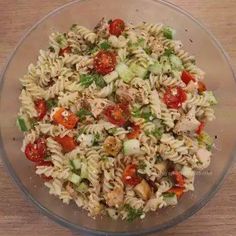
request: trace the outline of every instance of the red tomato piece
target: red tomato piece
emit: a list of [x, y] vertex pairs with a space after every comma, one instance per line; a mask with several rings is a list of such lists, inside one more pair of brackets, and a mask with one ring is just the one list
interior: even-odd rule
[[184, 187], [185, 182], [185, 178], [184, 177], [181, 173], [177, 171], [173, 171], [171, 174], [175, 182], [175, 186], [182, 187]]
[[50, 161], [41, 160], [35, 164], [37, 165], [35, 166], [54, 166], [52, 161]]
[[127, 135], [128, 139], [133, 139], [138, 138], [139, 134], [141, 133], [140, 126], [139, 125], [131, 124], [130, 128], [131, 126], [131, 130]]
[[137, 166], [135, 164], [131, 164], [127, 166], [126, 167], [123, 173], [122, 180], [125, 184], [129, 185], [134, 186], [140, 183], [141, 182], [141, 178], [137, 175]]
[[206, 86], [203, 82], [199, 81], [198, 82], [198, 92], [201, 93], [207, 90]]
[[175, 193], [177, 197], [178, 198], [179, 198], [183, 195], [184, 191], [184, 188], [180, 187], [172, 187], [172, 188], [168, 190], [168, 192], [173, 193]]
[[35, 105], [38, 115], [37, 119], [38, 118], [40, 120], [42, 120], [46, 114], [47, 112], [47, 107], [46, 103], [44, 99], [40, 99], [36, 101], [35, 100]]
[[199, 135], [201, 134], [205, 126], [205, 123], [203, 122], [201, 122], [199, 126], [195, 132]]
[[78, 117], [73, 113], [69, 111], [64, 108], [59, 108], [55, 113], [53, 116], [53, 120], [55, 123], [63, 125], [65, 128], [69, 129], [73, 129], [76, 125], [78, 121]]
[[46, 151], [47, 151], [45, 139], [41, 138], [39, 138], [33, 143], [28, 143], [25, 149], [25, 154], [27, 158], [28, 159], [33, 162], [39, 162], [43, 160], [46, 156]]
[[69, 152], [73, 150], [77, 145], [77, 144], [74, 139], [74, 138], [67, 135], [63, 137], [60, 137], [58, 136], [54, 138], [56, 142], [57, 141], [62, 147], [64, 152]]
[[114, 53], [110, 51], [101, 51], [95, 56], [94, 61], [94, 68], [97, 73], [103, 75], [105, 75], [111, 72], [115, 69], [116, 63], [116, 57], [115, 53]]
[[72, 47], [68, 46], [67, 47], [63, 49], [61, 48], [60, 47], [59, 56], [64, 56], [64, 54], [68, 54], [71, 53], [71, 48]]
[[182, 71], [181, 79], [186, 85], [191, 81], [195, 81], [195, 78], [192, 76], [194, 75], [192, 75], [188, 72], [184, 70], [185, 71]]
[[169, 87], [166, 91], [164, 95], [164, 101], [168, 108], [171, 108], [176, 109], [180, 107], [181, 107], [182, 104], [187, 98], [185, 91], [182, 88], [178, 87]]
[[117, 104], [115, 105], [111, 105], [106, 107], [103, 112], [106, 117], [108, 120], [110, 122], [119, 126], [123, 126], [126, 122], [130, 114], [129, 112], [128, 105], [122, 104]]
[[123, 32], [125, 28], [125, 24], [123, 20], [119, 19], [116, 19], [112, 21], [109, 26], [109, 33], [116, 36], [120, 36], [122, 32]]

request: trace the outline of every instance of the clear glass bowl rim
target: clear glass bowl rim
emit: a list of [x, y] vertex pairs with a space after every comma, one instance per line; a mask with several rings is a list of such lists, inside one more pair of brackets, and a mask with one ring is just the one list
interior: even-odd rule
[[[61, 217], [55, 214], [46, 208], [37, 201], [29, 192], [24, 186], [19, 178], [15, 172], [8, 159], [3, 147], [3, 141], [0, 128], [0, 155], [7, 170], [17, 186], [19, 187], [26, 197], [28, 199], [45, 215], [59, 224], [68, 228], [74, 230], [78, 231], [87, 235], [115, 235], [120, 236], [121, 234], [125, 236], [138, 235], [142, 235], [159, 232], [174, 226], [195, 214], [198, 211], [209, 202], [210, 199], [214, 196], [221, 186], [232, 164], [236, 158], [236, 147], [230, 160], [225, 167], [223, 172], [219, 179], [219, 181], [214, 184], [209, 192], [197, 203], [192, 207], [180, 215], [179, 215], [168, 222], [164, 224], [154, 227], [147, 229], [137, 231], [121, 233], [117, 232], [117, 233], [111, 232], [113, 233], [102, 231], [96, 231], [77, 225], [73, 224]], [[22, 37], [9, 57], [5, 66], [2, 70], [0, 81], [0, 101], [1, 99], [1, 93], [3, 86], [4, 80], [4, 76], [12, 59], [20, 47], [22, 43], [32, 31], [46, 19], [55, 14], [59, 12], [63, 9], [67, 7], [76, 3], [90, 0], [75, 0], [57, 8], [50, 12], [34, 24]], [[229, 66], [236, 83], [236, 75], [234, 71], [228, 55], [224, 50], [222, 46], [212, 33], [201, 23], [196, 19], [189, 13], [181, 8], [172, 3], [162, 0], [149, 0], [154, 2], [158, 2], [171, 8], [183, 14], [189, 18], [198, 25], [209, 35], [211, 39], [216, 45], [220, 50], [222, 54], [226, 60]]]

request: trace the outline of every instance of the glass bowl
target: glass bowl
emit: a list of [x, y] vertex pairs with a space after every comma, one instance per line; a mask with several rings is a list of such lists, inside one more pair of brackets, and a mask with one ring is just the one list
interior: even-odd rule
[[[36, 24], [22, 39], [10, 59], [3, 74], [1, 82], [0, 118], [1, 130], [0, 149], [1, 155], [11, 175], [19, 187], [38, 208], [44, 213], [57, 222], [72, 229], [77, 230], [85, 234], [100, 235], [139, 235], [163, 230], [180, 222], [192, 215], [207, 203], [217, 190], [233, 161], [236, 136], [236, 127], [234, 123], [236, 119], [236, 103], [234, 74], [227, 57], [222, 48], [213, 36], [197, 21], [187, 13], [171, 4], [162, 1], [144, 0], [88, 0], [86, 1], [76, 1], [68, 4], [52, 12]], [[49, 195], [48, 191], [39, 177], [35, 175], [33, 167], [20, 150], [23, 136], [18, 130], [15, 124], [16, 117], [19, 106], [19, 96], [21, 87], [18, 79], [25, 73], [29, 64], [36, 61], [39, 49], [47, 48], [49, 33], [56, 31], [66, 31], [74, 22], [92, 28], [103, 16], [107, 18], [121, 18], [128, 22], [138, 23], [142, 21], [153, 22], [161, 22], [171, 26], [176, 29], [176, 37], [182, 41], [187, 51], [196, 56], [198, 65], [206, 72], [206, 83], [208, 88], [214, 91], [219, 103], [216, 107], [216, 120], [208, 125], [209, 134], [216, 136], [214, 153], [210, 167], [196, 178], [195, 186], [196, 190], [183, 196], [176, 207], [163, 209], [155, 213], [151, 213], [143, 220], [139, 220], [129, 223], [122, 221], [112, 221], [108, 216], [94, 220], [88, 217], [86, 212], [79, 209], [74, 204], [66, 205], [53, 196]]]

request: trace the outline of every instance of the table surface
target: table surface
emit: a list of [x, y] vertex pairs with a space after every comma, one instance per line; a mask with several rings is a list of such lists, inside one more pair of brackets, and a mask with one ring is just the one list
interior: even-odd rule
[[[50, 236], [53, 234], [59, 236], [80, 235], [58, 225], [43, 215], [28, 201], [24, 197], [12, 181], [0, 160], [0, 236], [14, 236], [20, 233], [25, 236], [35, 236], [39, 235]], [[187, 235], [198, 236], [202, 235], [215, 236], [231, 236], [236, 235], [236, 166], [234, 165], [221, 188], [211, 201], [202, 209], [189, 219], [170, 229], [159, 235], [169, 236], [170, 235], [180, 236]], [[50, 11], [71, 1], [68, 0], [54, 0], [50, 1], [44, 0], [0, 0], [0, 7], [1, 11], [0, 22], [0, 68], [3, 68], [9, 55], [12, 51], [21, 37], [33, 24]], [[186, 10], [206, 25], [220, 41], [231, 58], [234, 68], [236, 64], [236, 0], [169, 0], [173, 3]]]

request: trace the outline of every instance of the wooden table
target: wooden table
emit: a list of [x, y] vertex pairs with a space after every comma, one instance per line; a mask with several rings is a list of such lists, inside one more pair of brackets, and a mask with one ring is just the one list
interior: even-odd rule
[[[78, 235], [58, 225], [44, 216], [28, 201], [23, 197], [19, 190], [12, 181], [3, 166], [2, 161], [0, 164], [0, 236], [13, 236], [17, 235], [32, 236], [42, 235], [47, 236], [55, 235], [59, 236], [74, 235]], [[223, 186], [211, 201], [201, 210], [191, 218], [160, 235], [181, 236], [185, 235], [200, 236], [231, 236], [236, 235], [236, 166], [234, 165], [225, 181]], [[52, 10], [71, 1], [67, 0], [0, 0], [0, 7], [1, 11], [0, 16], [0, 67], [3, 67], [8, 57], [24, 33], [28, 29], [39, 19]], [[232, 60], [233, 65], [236, 66], [236, 0], [171, 0], [171, 2], [185, 9], [202, 22], [212, 31], [222, 44]]]

